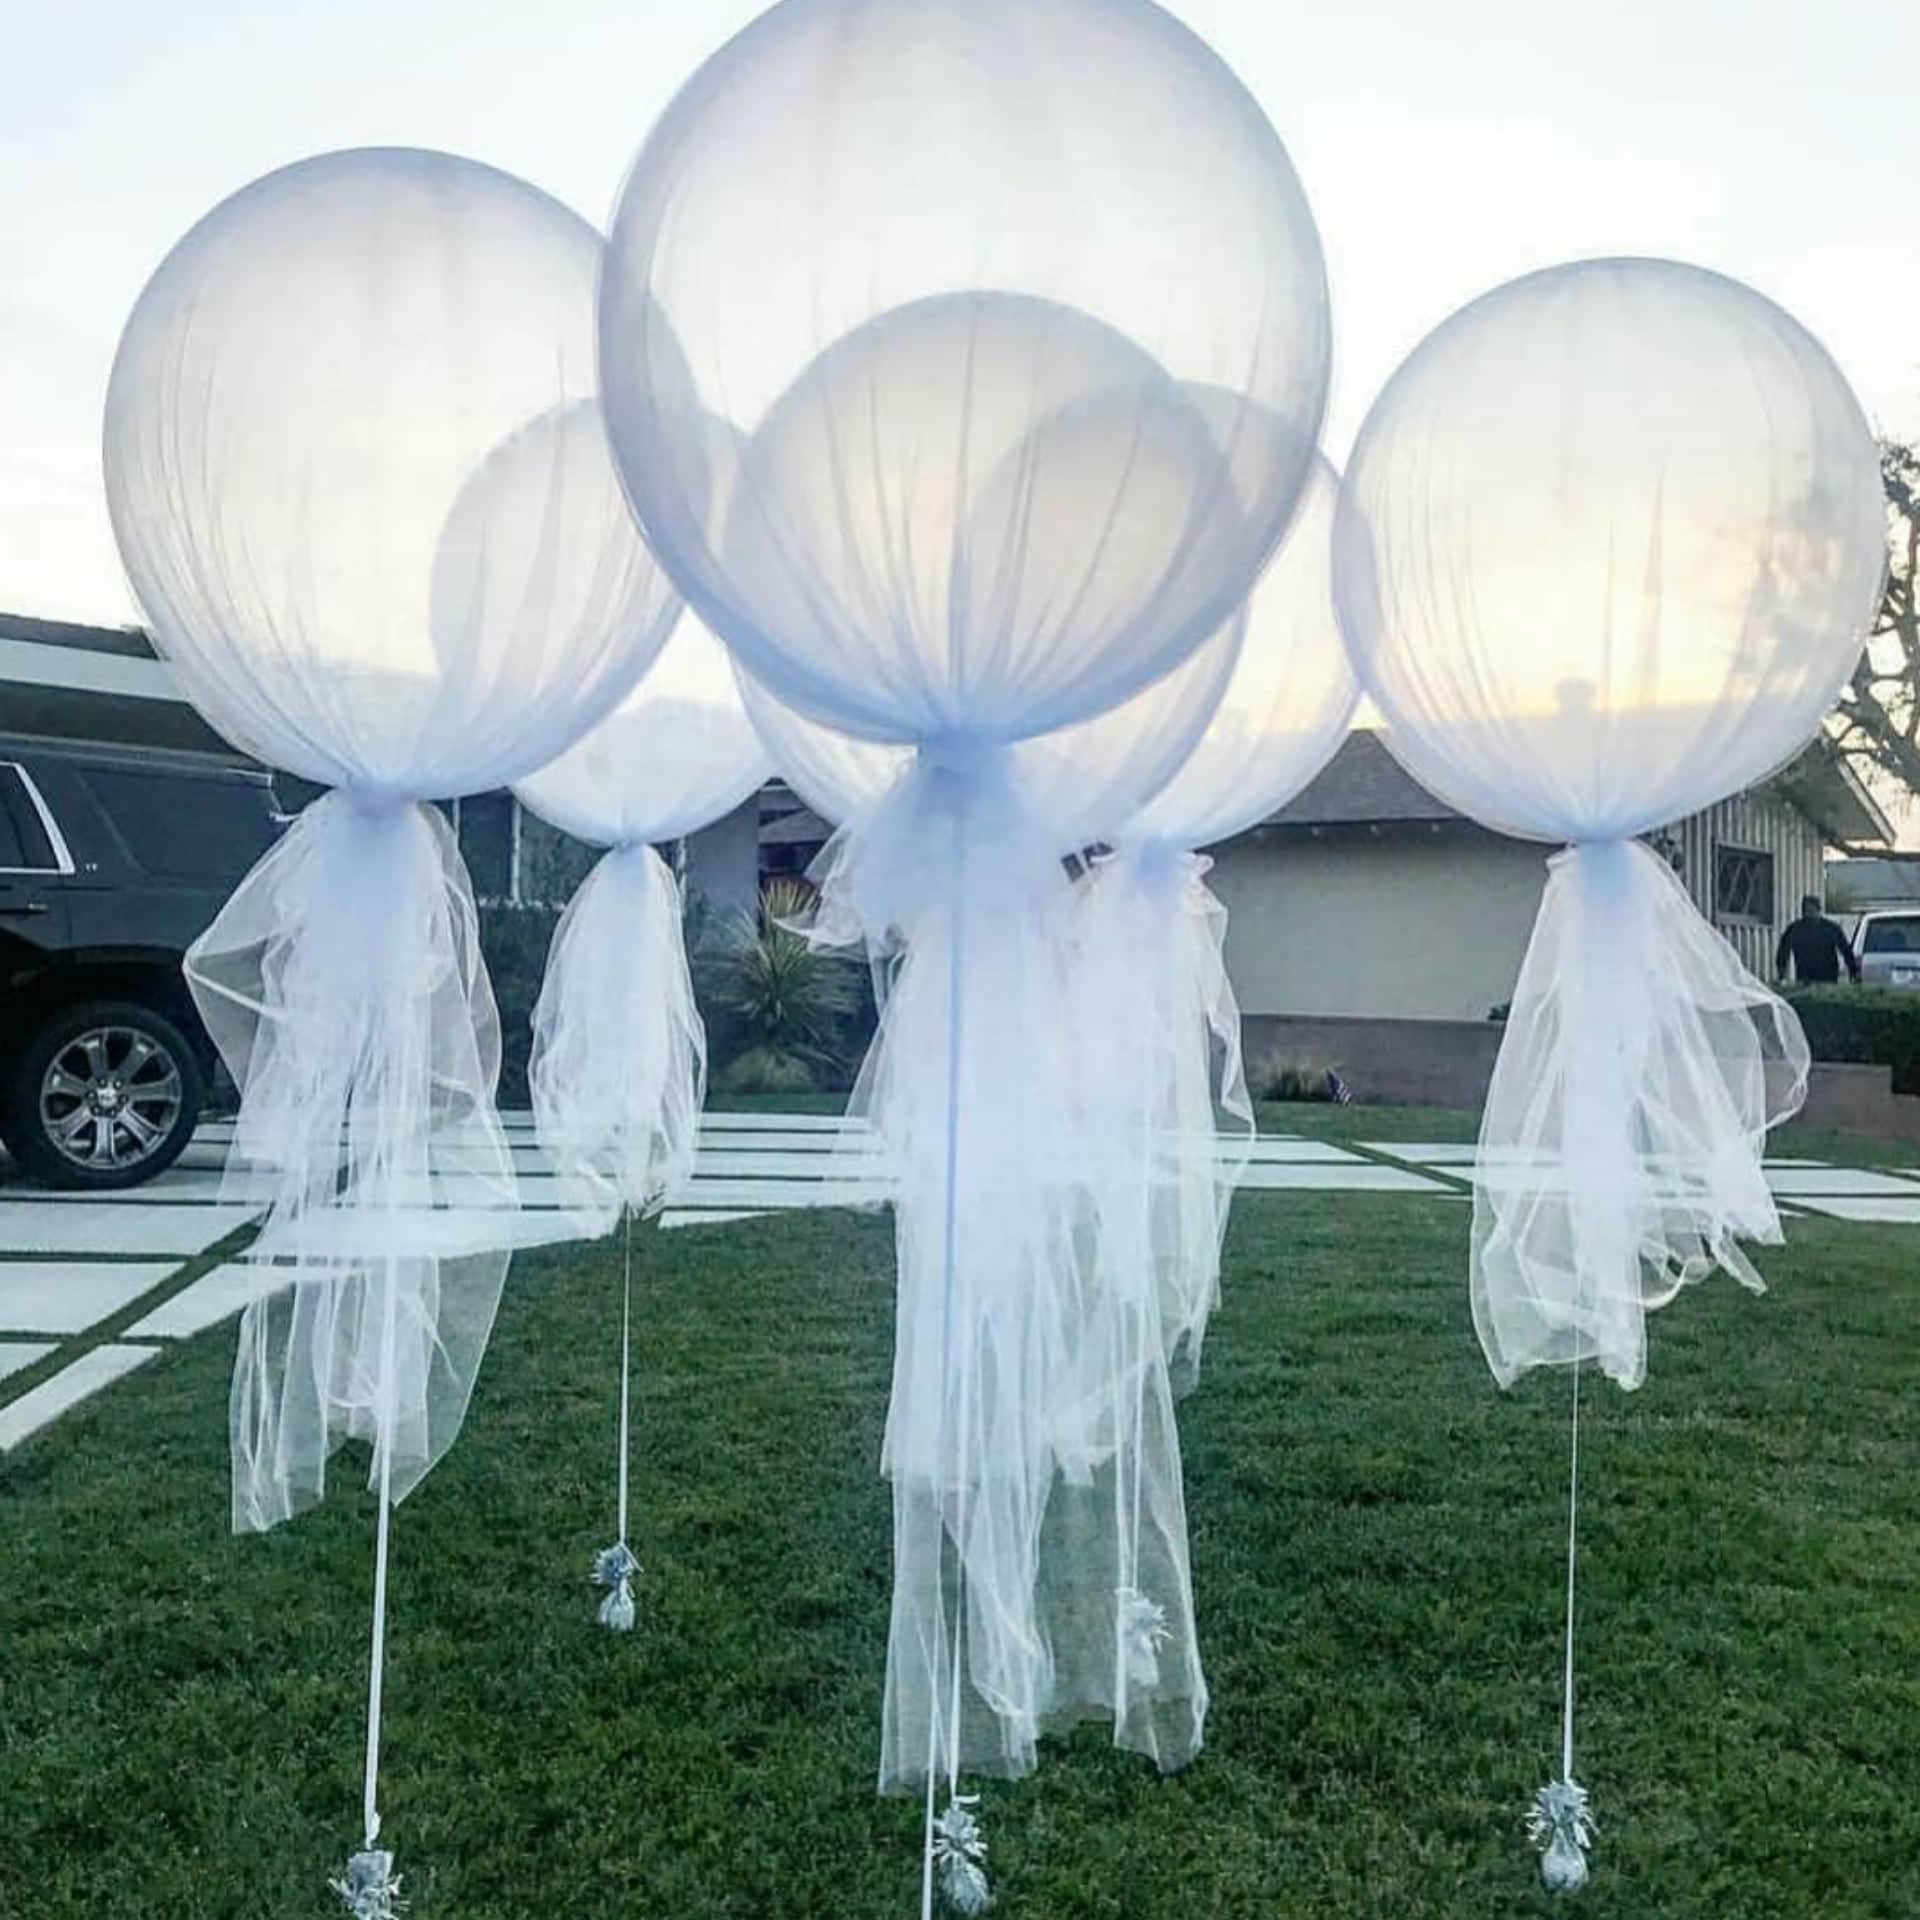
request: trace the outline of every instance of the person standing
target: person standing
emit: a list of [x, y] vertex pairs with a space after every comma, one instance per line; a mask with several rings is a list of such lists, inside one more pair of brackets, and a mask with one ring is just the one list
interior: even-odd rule
[[1792, 966], [1792, 977], [1802, 984], [1837, 983], [1843, 963], [1852, 981], [1859, 982], [1862, 968], [1846, 934], [1835, 922], [1824, 915], [1819, 897], [1809, 894], [1802, 899], [1800, 916], [1784, 930], [1776, 951], [1776, 974], [1783, 983], [1789, 978], [1789, 961]]

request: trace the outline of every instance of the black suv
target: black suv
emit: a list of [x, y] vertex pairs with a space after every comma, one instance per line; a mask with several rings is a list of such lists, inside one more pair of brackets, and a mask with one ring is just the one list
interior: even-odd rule
[[0, 736], [0, 1136], [18, 1164], [42, 1182], [69, 1188], [115, 1188], [136, 1185], [172, 1164], [193, 1134], [216, 1062], [182, 977], [182, 956], [283, 826], [268, 774], [211, 754]]

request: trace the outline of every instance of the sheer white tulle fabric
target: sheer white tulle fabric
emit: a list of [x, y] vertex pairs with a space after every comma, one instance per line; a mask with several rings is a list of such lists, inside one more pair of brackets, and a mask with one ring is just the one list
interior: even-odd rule
[[[1113, 1713], [1117, 1737], [1176, 1763], [1197, 1741], [1197, 1661], [1152, 1621], [1186, 1604], [1182, 1557], [1129, 1594], [1108, 1563], [1090, 1617], [1056, 1622], [1042, 1589], [1042, 1543], [1063, 1451], [1057, 1390], [1075, 1353], [1064, 1312], [1104, 1231], [1083, 1161], [1101, 1142], [1083, 1110], [1082, 1030], [1071, 1016], [1073, 921], [1058, 821], [1035, 813], [1014, 744], [1075, 725], [1157, 683], [1231, 620], [1291, 515], [1325, 406], [1329, 326], [1319, 240], [1285, 151], [1249, 96], [1206, 46], [1146, 0], [784, 0], [711, 59], [666, 110], [641, 152], [616, 212], [601, 295], [601, 358], [611, 436], [632, 503], [665, 567], [737, 658], [782, 702], [825, 727], [915, 750], [903, 773], [843, 830], [825, 870], [825, 912], [904, 949], [867, 1077], [869, 1108], [898, 1167], [898, 1349], [885, 1459], [895, 1492], [895, 1582], [881, 1783], [901, 1787], [969, 1764], [1024, 1770], [1043, 1722], [1094, 1703]], [[736, 483], [714, 484], [710, 416], [740, 429]]]
[[259, 1253], [283, 1261], [290, 1289], [247, 1309], [233, 1391], [234, 1524], [267, 1527], [322, 1493], [327, 1453], [349, 1433], [375, 1437], [375, 1473], [402, 1498], [457, 1433], [519, 1223], [511, 1166], [492, 1105], [499, 1032], [478, 951], [472, 893], [452, 837], [423, 800], [497, 787], [551, 759], [628, 691], [664, 639], [679, 603], [630, 523], [597, 412], [593, 297], [601, 249], [593, 229], [543, 193], [492, 169], [442, 154], [382, 149], [327, 155], [267, 176], [223, 203], [180, 241], [143, 292], [120, 342], [105, 412], [105, 478], [118, 544], [158, 645], [209, 722], [261, 760], [338, 789], [302, 814], [188, 955], [193, 993], [242, 1090], [240, 1191], [267, 1169], [271, 1203]]
[[323, 1497], [330, 1452], [347, 1436], [388, 1444], [391, 1496], [403, 1499], [457, 1435], [489, 1334], [507, 1261], [500, 1248], [516, 1202], [513, 1178], [491, 1100], [499, 1066], [499, 1029], [479, 954], [477, 913], [448, 826], [433, 808], [368, 808], [344, 790], [319, 799], [247, 878], [189, 957], [189, 982], [211, 1036], [244, 1091], [227, 1184], [256, 1208], [265, 1179], [266, 1223], [251, 1256], [284, 1264], [287, 1287], [251, 1304], [242, 1320], [230, 1405], [235, 1530], [269, 1528]]
[[[777, 766], [809, 806], [843, 825], [815, 870], [823, 891], [816, 937], [893, 957], [883, 977], [884, 1022], [854, 1100], [863, 1174], [879, 1151], [899, 1193], [900, 1329], [884, 1465], [896, 1488], [896, 1578], [881, 1784], [906, 1787], [937, 1768], [1025, 1772], [1041, 1730], [1096, 1713], [1111, 1717], [1117, 1741], [1175, 1767], [1199, 1746], [1207, 1698], [1194, 1623], [1177, 1439], [1144, 1210], [1107, 1170], [1140, 1165], [1132, 1117], [1104, 1096], [1111, 1038], [1089, 1016], [1083, 922], [1063, 858], [1110, 834], [1181, 765], [1218, 705], [1240, 651], [1237, 619], [1155, 683], [1093, 719], [997, 748], [935, 741], [916, 748], [851, 738], [786, 709], [743, 670], [747, 703]], [[949, 1181], [964, 1195], [948, 1241]]]
[[[897, 1580], [882, 1785], [908, 1784], [923, 1772], [943, 1675], [964, 1668], [969, 1687], [946, 1690], [964, 1764], [1013, 1774], [1031, 1767], [1037, 1733], [1098, 1713], [1112, 1719], [1116, 1741], [1174, 1768], [1199, 1748], [1208, 1699], [1195, 1626], [1177, 1431], [1148, 1213], [1134, 1184], [1145, 1164], [1136, 1115], [1117, 1103], [1109, 1064], [1125, 1043], [1110, 1022], [1143, 1011], [1128, 993], [1096, 1003], [1095, 989], [1127, 978], [1126, 966], [1091, 967], [1081, 894], [1062, 861], [1106, 837], [1170, 776], [1200, 738], [1241, 654], [1237, 619], [1172, 673], [1112, 711], [1003, 750], [981, 784], [929, 753], [840, 735], [785, 708], [742, 669], [746, 703], [778, 769], [809, 807], [843, 826], [814, 869], [823, 891], [813, 937], [827, 944], [866, 944], [874, 956], [883, 1024], [852, 1101], [851, 1174], [871, 1180], [876, 1156], [900, 1193], [901, 1327], [884, 1465], [896, 1483], [897, 1556], [919, 1572], [941, 1565], [941, 1515], [920, 1489], [937, 1475], [938, 1431], [918, 1411], [937, 1401], [942, 1351], [960, 1344], [960, 1382], [985, 1381], [956, 1415], [980, 1482], [953, 1490], [947, 1524], [967, 1528], [959, 1559], [975, 1610], [958, 1647], [957, 1590], [935, 1605], [929, 1582]], [[977, 1184], [989, 1216], [963, 1220], [955, 1257], [988, 1280], [950, 1325], [939, 1281], [946, 1249], [924, 1237], [944, 1224], [948, 1087], [925, 1063], [948, 1043], [956, 965], [973, 1029], [963, 1040], [954, 1174]], [[959, 865], [951, 871], [925, 836], [945, 827]], [[1016, 1075], [1023, 1094], [1017, 1115], [993, 1091]], [[996, 847], [1024, 848], [1022, 867], [1000, 869]], [[985, 872], [967, 871], [972, 846], [987, 848]], [[961, 808], [986, 810], [966, 833]]]
[[1360, 695], [1333, 607], [1330, 548], [1340, 481], [1330, 465], [1318, 456], [1294, 520], [1250, 598], [1235, 666], [1211, 719], [1175, 775], [1111, 837], [1111, 853], [1096, 863], [1083, 900], [1085, 963], [1092, 980], [1081, 1001], [1106, 1038], [1089, 1056], [1106, 1062], [1113, 1082], [1105, 1098], [1135, 1115], [1141, 1153], [1114, 1170], [1146, 1203], [1163, 1330], [1177, 1385], [1188, 1386], [1197, 1372], [1205, 1327], [1218, 1298], [1220, 1255], [1232, 1191], [1245, 1169], [1255, 1122], [1242, 1067], [1240, 1012], [1223, 959], [1227, 912], [1204, 882], [1210, 862], [1196, 851], [1258, 825], [1310, 782], [1345, 739]]
[[1674, 262], [1608, 259], [1549, 270], [1494, 291], [1447, 321], [1416, 350], [1375, 402], [1350, 461], [1335, 538], [1336, 595], [1358, 673], [1388, 722], [1387, 744], [1424, 786], [1502, 832], [1573, 845], [1555, 861], [1515, 996], [1482, 1129], [1472, 1253], [1474, 1315], [1493, 1371], [1504, 1384], [1532, 1365], [1592, 1358], [1625, 1387], [1644, 1375], [1644, 1313], [1717, 1264], [1759, 1285], [1735, 1238], [1778, 1239], [1778, 1219], [1759, 1172], [1760, 1142], [1801, 1099], [1807, 1052], [1795, 1018], [1700, 919], [1685, 890], [1636, 837], [1764, 778], [1815, 734], [1856, 660], [1883, 578], [1884, 516], [1875, 443], [1851, 391], [1819, 344], [1779, 308], [1740, 284]]
[[705, 1083], [706, 1046], [687, 963], [680, 884], [656, 848], [720, 819], [757, 791], [773, 771], [722, 646], [688, 614], [642, 682], [617, 710], [552, 765], [515, 784], [522, 803], [560, 830], [608, 849], [576, 892], [556, 929], [534, 1019], [529, 1075], [538, 1134], [559, 1179], [563, 1210], [576, 1228], [604, 1232], [623, 1210], [650, 1212], [691, 1174]]
[[[849, 1109], [864, 1124], [848, 1148], [867, 1181], [878, 1167], [896, 1195], [900, 1274], [895, 1377], [882, 1465], [895, 1485], [896, 1577], [882, 1760], [884, 1787], [923, 1777], [930, 1743], [953, 1739], [962, 1765], [1010, 1774], [1029, 1769], [1039, 1732], [1097, 1713], [1111, 1715], [1117, 1741], [1176, 1767], [1199, 1746], [1207, 1698], [1194, 1624], [1178, 1448], [1144, 1217], [1112, 1170], [1141, 1165], [1131, 1117], [1105, 1098], [1107, 1072], [1085, 1004], [1087, 977], [1078, 891], [1060, 857], [1096, 832], [1099, 815], [1065, 803], [1116, 781], [1112, 762], [1075, 784], [1066, 743], [1026, 742], [980, 769], [854, 740], [835, 741], [759, 692], [749, 697], [777, 763], [810, 805], [851, 819], [814, 869], [824, 888], [816, 937], [835, 945], [863, 938], [882, 959], [882, 1025]], [[1033, 811], [1042, 792], [1062, 800], [1063, 812]], [[1143, 735], [1109, 729], [1120, 751]], [[949, 1178], [968, 1201], [949, 1212]]]

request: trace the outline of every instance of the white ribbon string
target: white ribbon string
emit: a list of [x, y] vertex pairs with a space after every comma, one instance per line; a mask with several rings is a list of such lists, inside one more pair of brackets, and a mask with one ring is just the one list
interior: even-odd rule
[[378, 1502], [363, 1803], [364, 1846], [371, 1851], [379, 1837], [378, 1782], [381, 1736], [391, 1500], [398, 1279], [395, 1260], [385, 1262], [381, 1343], [380, 1417], [375, 1442], [378, 1454]]
[[617, 1476], [617, 1541], [623, 1545], [627, 1542], [630, 1440], [631, 1303], [633, 1251], [633, 1210], [630, 1205], [625, 1209], [622, 1345]]
[[1572, 1781], [1573, 1773], [1574, 1656], [1578, 1471], [1579, 1457], [1579, 1413], [1580, 1361], [1576, 1358], [1573, 1367], [1567, 1545], [1562, 1758], [1562, 1779]]
[[[964, 808], [956, 805], [952, 814], [953, 853], [948, 968], [948, 1025], [943, 1244], [943, 1277], [940, 1438], [936, 1457], [942, 1468], [948, 1462], [952, 1399], [953, 1319], [956, 1278], [959, 1175], [960, 1080], [964, 1037], [963, 963], [965, 942], [966, 830]], [[955, 1472], [956, 1603], [947, 1630], [952, 1643], [952, 1670], [947, 1747], [949, 1796], [957, 1793], [964, 1581], [964, 1495], [963, 1470]], [[941, 1719], [936, 1707], [929, 1715], [929, 1746], [924, 1818], [922, 1920], [932, 1920], [937, 1747]], [[941, 1617], [943, 1552], [934, 1554], [935, 1618]]]

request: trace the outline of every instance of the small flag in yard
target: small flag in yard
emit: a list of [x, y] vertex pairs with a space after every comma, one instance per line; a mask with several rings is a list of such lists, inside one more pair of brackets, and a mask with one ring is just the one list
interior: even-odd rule
[[1326, 1088], [1328, 1097], [1333, 1103], [1342, 1105], [1351, 1104], [1352, 1098], [1351, 1090], [1336, 1070], [1329, 1069], [1326, 1074]]

